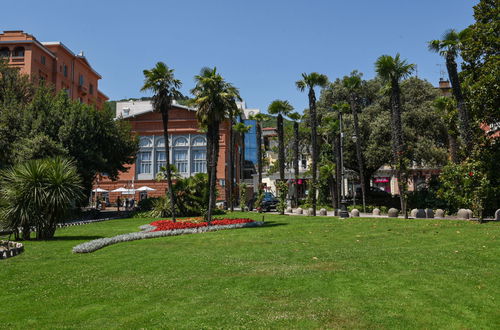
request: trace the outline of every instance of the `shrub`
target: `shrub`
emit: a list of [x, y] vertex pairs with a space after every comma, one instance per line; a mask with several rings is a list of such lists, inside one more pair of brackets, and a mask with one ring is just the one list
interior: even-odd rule
[[50, 159], [38, 159], [19, 164], [2, 172], [0, 179], [1, 183], [0, 194], [2, 201], [0, 211], [0, 218], [7, 229], [14, 230], [17, 236], [20, 227], [24, 239], [29, 239], [32, 228], [36, 228], [36, 235], [38, 239], [48, 239], [53, 237], [55, 232], [57, 223], [62, 222], [65, 218], [75, 201], [82, 197], [81, 180], [73, 161], [57, 157]]

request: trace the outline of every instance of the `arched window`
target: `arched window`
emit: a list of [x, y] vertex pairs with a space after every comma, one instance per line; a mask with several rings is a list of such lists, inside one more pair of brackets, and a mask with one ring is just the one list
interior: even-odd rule
[[165, 148], [165, 142], [164, 138], [161, 138], [157, 139], [156, 143], [156, 147], [159, 148]]
[[24, 47], [16, 47], [13, 52], [13, 57], [24, 57], [25, 50]]
[[179, 137], [174, 140], [174, 147], [184, 147], [189, 145], [187, 138], [183, 137]]
[[195, 146], [206, 146], [206, 139], [203, 137], [195, 137], [192, 142], [192, 145]]
[[153, 145], [152, 140], [149, 138], [145, 137], [141, 137], [140, 139], [139, 146], [141, 148], [145, 148], [154, 146]]
[[0, 57], [8, 57], [10, 56], [10, 52], [9, 48], [5, 47], [1, 48], [0, 49]]

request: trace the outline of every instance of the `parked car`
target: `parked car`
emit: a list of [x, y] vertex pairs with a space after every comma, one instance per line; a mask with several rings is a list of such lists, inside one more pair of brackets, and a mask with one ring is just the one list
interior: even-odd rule
[[[276, 210], [279, 200], [270, 192], [265, 192], [264, 195], [261, 205], [263, 211], [268, 212], [272, 210]], [[255, 202], [257, 199], [257, 195], [258, 194], [254, 193], [253, 198], [250, 200], [249, 205], [249, 209], [253, 209], [256, 207]]]
[[[366, 192], [366, 203], [370, 205], [382, 206], [393, 207], [394, 203], [398, 204], [396, 199], [389, 193], [377, 187], [370, 187]], [[356, 190], [356, 203], [361, 203], [362, 199], [362, 191], [360, 186]]]

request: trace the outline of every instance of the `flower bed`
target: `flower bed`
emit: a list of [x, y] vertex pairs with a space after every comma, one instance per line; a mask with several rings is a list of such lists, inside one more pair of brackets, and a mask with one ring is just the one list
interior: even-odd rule
[[[206, 232], [230, 229], [245, 228], [261, 226], [265, 223], [261, 221], [256, 221], [249, 219], [223, 219], [212, 221], [209, 226], [206, 222], [197, 223], [182, 221], [174, 223], [170, 220], [166, 220], [156, 221], [140, 227], [144, 231], [119, 235], [112, 237], [98, 239], [80, 244], [73, 248], [73, 253], [89, 253], [110, 245], [122, 242], [160, 237], [173, 236]], [[173, 224], [177, 228], [172, 228]]]
[[[185, 219], [189, 221], [182, 221], [174, 222], [170, 220], [161, 220], [150, 223], [151, 227], [152, 226], [156, 228], [150, 231], [162, 231], [178, 229], [195, 228], [205, 227], [209, 225], [207, 222], [193, 222], [199, 219]], [[214, 220], [209, 224], [212, 226], [237, 224], [254, 222], [254, 220], [246, 218], [242, 218], [240, 219], [218, 219]]]

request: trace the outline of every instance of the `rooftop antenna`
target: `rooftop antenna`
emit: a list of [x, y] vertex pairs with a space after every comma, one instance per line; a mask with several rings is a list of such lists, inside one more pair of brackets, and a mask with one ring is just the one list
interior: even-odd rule
[[439, 67], [440, 81], [444, 81], [445, 79], [445, 72], [443, 68], [443, 64], [439, 63], [441, 64], [437, 64], [435, 65]]

